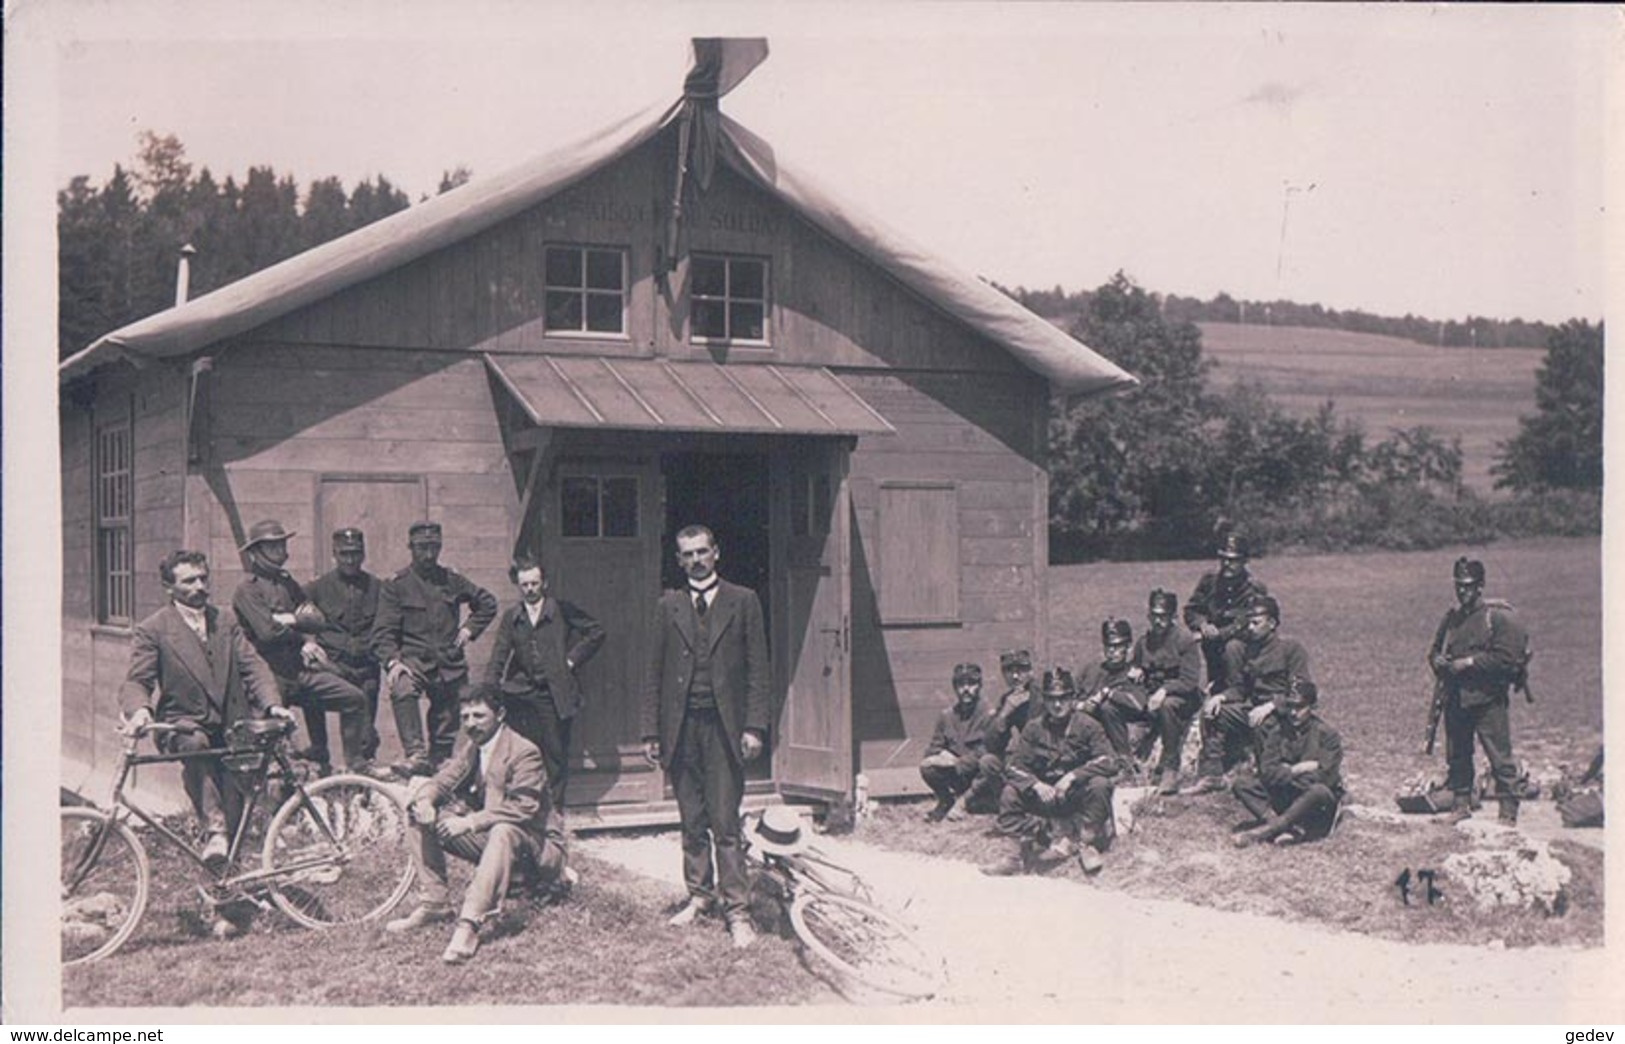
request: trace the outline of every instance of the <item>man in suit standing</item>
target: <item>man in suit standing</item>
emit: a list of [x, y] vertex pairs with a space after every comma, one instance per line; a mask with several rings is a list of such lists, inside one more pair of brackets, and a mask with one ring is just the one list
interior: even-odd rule
[[551, 807], [562, 815], [568, 774], [573, 720], [583, 704], [583, 692], [574, 672], [596, 653], [606, 639], [603, 627], [590, 615], [572, 603], [549, 594], [545, 569], [533, 559], [524, 556], [515, 560], [508, 574], [520, 590], [520, 602], [498, 617], [494, 650], [486, 670], [485, 682], [501, 685], [508, 705], [507, 725], [541, 749], [546, 765]]
[[[450, 756], [458, 733], [459, 699], [468, 679], [467, 648], [497, 616], [498, 604], [492, 593], [438, 562], [443, 544], [441, 524], [422, 520], [409, 526], [409, 547], [413, 563], [382, 584], [371, 644], [375, 656], [386, 668], [386, 683], [406, 760], [398, 768], [407, 775], [429, 775]], [[427, 711], [420, 714], [419, 703], [426, 699]], [[465, 604], [469, 610], [466, 619], [461, 612]]]
[[744, 764], [763, 753], [768, 726], [770, 674], [762, 610], [756, 592], [721, 579], [715, 570], [720, 555], [711, 530], [692, 524], [676, 534], [677, 558], [688, 580], [687, 590], [667, 591], [657, 602], [643, 702], [643, 730], [646, 758], [666, 769], [676, 794], [682, 827], [683, 865], [689, 900], [669, 923], [682, 927], [720, 906], [735, 947], [749, 947], [755, 938], [748, 916], [748, 891], [741, 840], [740, 806], [744, 790]]
[[[546, 773], [541, 752], [505, 724], [506, 710], [501, 689], [482, 683], [467, 690], [460, 698], [459, 717], [467, 741], [415, 794], [408, 808], [419, 841], [413, 850], [420, 888], [420, 903], [406, 916], [386, 923], [386, 931], [400, 933], [455, 919], [457, 925], [441, 959], [452, 964], [466, 962], [478, 952], [480, 924], [496, 915], [516, 875], [532, 884], [567, 893], [577, 876], [567, 868], [562, 836], [548, 807]], [[477, 864], [474, 874], [456, 915], [450, 903], [446, 853]]]
[[[171, 603], [135, 625], [129, 667], [119, 695], [125, 731], [134, 735], [154, 721], [182, 728], [156, 737], [158, 749], [169, 754], [223, 747], [226, 730], [238, 720], [266, 716], [293, 717], [282, 705], [277, 681], [230, 613], [223, 613], [210, 603], [209, 566], [203, 553], [177, 549], [160, 562], [159, 575]], [[202, 853], [206, 862], [218, 867], [229, 857], [229, 831], [241, 812], [241, 796], [217, 758], [191, 758], [182, 762], [183, 785], [201, 828], [208, 834]], [[233, 922], [218, 917], [214, 926], [216, 935], [234, 935], [240, 930]]]

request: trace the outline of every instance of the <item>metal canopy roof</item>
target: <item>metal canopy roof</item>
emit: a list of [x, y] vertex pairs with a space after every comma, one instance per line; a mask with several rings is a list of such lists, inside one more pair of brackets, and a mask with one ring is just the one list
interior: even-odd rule
[[553, 427], [802, 435], [863, 435], [894, 434], [894, 427], [826, 368], [640, 359], [540, 355], [499, 357], [485, 354], [486, 365], [537, 425]]

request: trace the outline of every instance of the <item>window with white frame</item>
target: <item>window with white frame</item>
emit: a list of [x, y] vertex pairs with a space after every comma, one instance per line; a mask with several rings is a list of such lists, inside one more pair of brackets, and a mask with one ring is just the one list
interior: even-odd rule
[[551, 333], [624, 336], [626, 328], [627, 269], [626, 252], [620, 248], [556, 245], [545, 248], [544, 280], [545, 284], [545, 331]]
[[95, 476], [94, 503], [96, 524], [95, 550], [96, 610], [99, 622], [111, 624], [130, 624], [133, 619], [133, 444], [131, 410], [128, 405], [113, 417], [100, 420], [95, 427]]
[[769, 318], [770, 301], [767, 261], [755, 258], [694, 255], [690, 261], [689, 289], [690, 305], [690, 339], [696, 341], [739, 341], [766, 344], [770, 341]]

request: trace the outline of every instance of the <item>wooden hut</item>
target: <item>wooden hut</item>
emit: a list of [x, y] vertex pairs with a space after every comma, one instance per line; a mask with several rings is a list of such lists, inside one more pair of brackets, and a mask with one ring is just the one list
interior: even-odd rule
[[[510, 172], [471, 183], [100, 339], [60, 365], [64, 572], [64, 754], [70, 783], [104, 771], [118, 756], [112, 732], [132, 623], [163, 604], [156, 563], [175, 546], [208, 552], [221, 605], [243, 574], [237, 549], [254, 520], [272, 516], [298, 531], [289, 568], [302, 580], [330, 569], [327, 533], [352, 524], [367, 531], [370, 569], [384, 577], [407, 564], [406, 526], [420, 517], [444, 523], [444, 561], [511, 602], [506, 566], [517, 548], [539, 553], [555, 590], [599, 617], [611, 637], [581, 676], [590, 699], [577, 726], [570, 801], [581, 824], [675, 818], [661, 779], [640, 758], [637, 710], [649, 608], [660, 588], [677, 584], [672, 534], [695, 521], [716, 530], [723, 574], [757, 589], [766, 608], [774, 667], [772, 753], [753, 769], [750, 793], [841, 798], [864, 772], [874, 795], [918, 790], [917, 764], [956, 661], [982, 661], [994, 678], [1000, 649], [1046, 650], [1046, 415], [1050, 391], [1108, 392], [1134, 379], [992, 288], [930, 257], [779, 164], [769, 145], [720, 113], [716, 98], [738, 79], [731, 42], [695, 41], [698, 60], [682, 97]], [[489, 653], [489, 638], [471, 649], [476, 673]]]

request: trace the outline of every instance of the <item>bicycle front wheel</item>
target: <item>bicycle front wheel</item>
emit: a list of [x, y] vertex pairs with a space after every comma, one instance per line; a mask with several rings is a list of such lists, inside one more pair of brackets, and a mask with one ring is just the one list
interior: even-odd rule
[[920, 999], [935, 995], [943, 985], [943, 962], [918, 941], [912, 929], [887, 913], [870, 904], [844, 895], [822, 892], [803, 892], [791, 903], [790, 916], [795, 933], [811, 953], [852, 982], [898, 997]]
[[368, 922], [384, 916], [402, 901], [413, 882], [414, 868], [410, 852], [411, 830], [404, 802], [382, 783], [356, 775], [335, 775], [319, 781], [304, 790], [305, 800], [296, 792], [277, 812], [268, 829], [263, 852], [263, 869], [274, 874], [267, 882], [274, 902], [293, 920], [311, 929]]
[[90, 808], [61, 808], [61, 964], [68, 967], [108, 957], [128, 940], [140, 921], [149, 897], [149, 863], [144, 849], [128, 824]]

